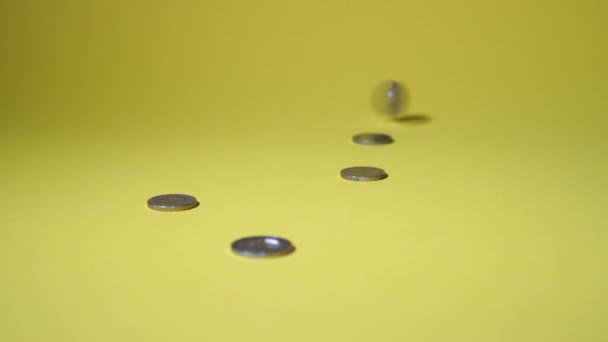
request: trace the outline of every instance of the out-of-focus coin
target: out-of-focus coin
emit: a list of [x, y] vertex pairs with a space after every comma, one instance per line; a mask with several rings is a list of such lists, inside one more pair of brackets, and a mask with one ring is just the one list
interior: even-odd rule
[[374, 110], [382, 114], [386, 114], [396, 118], [404, 109], [406, 97], [405, 88], [396, 81], [392, 80], [388, 80], [380, 83], [374, 90], [372, 96], [372, 106]]
[[294, 247], [290, 241], [281, 237], [271, 236], [253, 236], [240, 239], [233, 242], [231, 246], [234, 253], [242, 256], [262, 258], [265, 257], [272, 257], [279, 256], [291, 253], [294, 249]]
[[196, 207], [198, 203], [195, 197], [189, 195], [179, 194], [165, 194], [150, 198], [147, 202], [149, 208], [154, 210], [161, 211], [181, 211], [190, 209]]
[[388, 177], [388, 174], [382, 169], [374, 167], [352, 167], [341, 170], [341, 177], [347, 180], [364, 182], [381, 180]]
[[377, 145], [390, 144], [394, 141], [390, 135], [383, 134], [377, 133], [361, 133], [353, 136], [353, 142], [358, 144], [369, 145]]

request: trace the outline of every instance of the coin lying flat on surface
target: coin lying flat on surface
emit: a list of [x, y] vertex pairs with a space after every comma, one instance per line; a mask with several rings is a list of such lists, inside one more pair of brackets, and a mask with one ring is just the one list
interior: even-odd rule
[[390, 135], [378, 133], [361, 133], [353, 136], [353, 142], [364, 145], [380, 145], [389, 144], [394, 142], [393, 138]]
[[179, 194], [165, 194], [150, 198], [147, 202], [149, 208], [153, 210], [162, 211], [181, 211], [190, 209], [196, 207], [198, 203], [195, 197], [189, 195]]
[[233, 242], [231, 246], [233, 253], [243, 256], [259, 258], [280, 256], [291, 253], [294, 249], [292, 243], [288, 240], [280, 237], [272, 236], [253, 236], [240, 239]]
[[353, 167], [340, 170], [341, 177], [347, 180], [363, 182], [374, 181], [381, 180], [388, 177], [388, 175], [383, 169], [372, 167]]
[[404, 104], [406, 95], [404, 87], [400, 85], [397, 81], [392, 80], [388, 80], [380, 83], [374, 90], [372, 96], [372, 107], [378, 112], [382, 114], [387, 114], [393, 117], [395, 117], [403, 111], [405, 103]]

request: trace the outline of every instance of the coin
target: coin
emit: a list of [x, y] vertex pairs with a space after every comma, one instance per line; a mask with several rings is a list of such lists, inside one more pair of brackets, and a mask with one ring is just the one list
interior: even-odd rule
[[347, 180], [364, 182], [381, 180], [388, 177], [388, 174], [382, 169], [374, 167], [352, 167], [341, 170], [341, 177]]
[[190, 209], [196, 207], [198, 203], [195, 197], [189, 195], [179, 194], [165, 194], [150, 198], [147, 202], [149, 208], [153, 210], [162, 211], [181, 211]]
[[393, 117], [397, 116], [403, 109], [405, 100], [405, 89], [396, 81], [392, 80], [388, 80], [380, 83], [374, 90], [372, 96], [372, 107], [378, 112], [382, 114], [387, 114]]
[[353, 136], [353, 142], [358, 144], [369, 145], [377, 145], [390, 144], [394, 141], [390, 135], [383, 134], [377, 133], [361, 133]]
[[272, 236], [253, 236], [240, 239], [233, 242], [231, 246], [233, 252], [239, 255], [249, 257], [255, 257], [259, 258], [279, 256], [291, 253], [295, 249], [289, 240], [280, 237]]

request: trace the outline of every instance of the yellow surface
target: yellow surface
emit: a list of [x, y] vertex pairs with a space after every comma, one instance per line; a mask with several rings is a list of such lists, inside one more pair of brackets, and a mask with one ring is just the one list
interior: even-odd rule
[[[295, 341], [608, 341], [608, 180], [608, 46], [608, 4], [605, 0], [557, 1], [406, 0], [398, 1], [121, 1], [1, 1], [0, 12], [0, 341], [33, 341]], [[412, 94], [411, 111], [427, 120], [392, 122], [372, 112], [368, 98], [378, 81], [394, 78], [404, 82]], [[271, 233], [289, 238], [298, 247], [294, 255], [270, 260], [251, 260], [231, 255], [229, 244], [238, 237]], [[201, 205], [187, 212], [159, 213], [145, 208], [148, 197], [169, 192], [193, 194]], [[367, 164], [384, 168], [391, 176], [384, 181], [362, 184], [339, 179], [341, 168]], [[379, 148], [351, 144], [351, 135], [371, 130], [392, 134], [397, 143]]]

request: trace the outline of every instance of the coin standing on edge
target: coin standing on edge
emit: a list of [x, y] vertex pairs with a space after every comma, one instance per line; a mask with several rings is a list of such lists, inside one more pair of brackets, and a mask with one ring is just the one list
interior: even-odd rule
[[374, 167], [352, 167], [341, 170], [340, 174], [342, 178], [347, 180], [354, 181], [364, 182], [381, 180], [387, 178], [388, 174], [382, 169]]
[[240, 239], [233, 242], [231, 246], [232, 250], [235, 254], [247, 257], [260, 258], [273, 257], [285, 255], [293, 252], [294, 247], [290, 241], [281, 237], [271, 236], [253, 236]]
[[193, 196], [181, 194], [165, 194], [150, 198], [147, 202], [148, 207], [153, 210], [160, 211], [181, 211], [190, 209], [196, 207], [198, 204], [197, 199]]
[[394, 142], [393, 138], [390, 135], [378, 133], [359, 133], [352, 137], [354, 143], [365, 145], [380, 145], [389, 144]]

